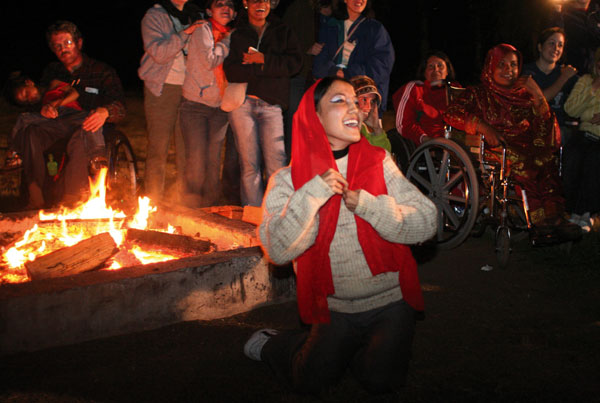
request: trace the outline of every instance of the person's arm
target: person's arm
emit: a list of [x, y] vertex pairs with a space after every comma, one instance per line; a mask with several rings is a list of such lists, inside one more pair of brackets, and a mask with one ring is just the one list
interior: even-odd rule
[[109, 66], [105, 65], [100, 74], [98, 86], [100, 90], [100, 96], [105, 100], [103, 104], [93, 109], [83, 123], [84, 130], [94, 132], [101, 128], [105, 122], [118, 123], [125, 117], [126, 111], [124, 100], [124, 91], [120, 80], [115, 70]]
[[591, 89], [592, 79], [590, 75], [585, 75], [579, 78], [564, 105], [565, 112], [570, 116], [579, 119], [591, 103], [593, 96]]
[[[327, 180], [318, 175], [306, 183], [299, 189], [295, 191], [291, 177], [291, 168], [284, 168], [270, 178], [263, 204], [263, 218], [258, 228], [258, 232], [262, 247], [271, 260], [277, 264], [284, 264], [296, 258], [313, 244], [318, 232], [319, 218], [318, 211], [335, 193]], [[339, 193], [342, 191], [340, 186]]]
[[427, 134], [425, 132], [420, 126], [417, 120], [417, 113], [419, 110], [419, 96], [418, 81], [412, 81], [404, 85], [404, 90], [400, 99], [396, 115], [396, 126], [397, 130], [402, 136], [411, 140], [417, 145], [421, 145], [421, 138]]
[[[203, 70], [212, 70], [223, 63], [229, 53], [230, 35], [226, 35], [221, 41], [215, 43], [211, 30], [210, 24], [206, 24], [201, 28], [196, 30], [190, 37], [188, 57], [188, 64], [193, 64], [193, 62], [197, 62], [202, 66]], [[190, 71], [190, 74], [200, 74], [203, 72], [197, 71]]]
[[175, 57], [184, 47], [189, 37], [185, 31], [175, 32], [172, 24], [167, 13], [154, 8], [151, 8], [142, 19], [141, 30], [144, 48], [145, 52], [158, 64], [166, 64], [172, 61]]
[[54, 107], [63, 106], [75, 101], [79, 97], [79, 93], [71, 86], [59, 80], [52, 80], [48, 89], [48, 90], [52, 90], [62, 85], [61, 91], [62, 95], [58, 98], [49, 103]]
[[249, 82], [252, 75], [252, 66], [248, 64], [243, 64], [243, 54], [247, 52], [248, 48], [252, 42], [253, 38], [245, 37], [249, 30], [242, 30], [238, 29], [231, 34], [230, 46], [230, 50], [228, 55], [223, 62], [223, 68], [227, 78], [228, 82], [233, 82], [238, 83]]
[[353, 210], [355, 214], [367, 221], [378, 233], [381, 237], [391, 242], [406, 244], [414, 244], [428, 240], [436, 233], [437, 225], [437, 210], [432, 201], [425, 196], [411, 183], [405, 178], [387, 152], [383, 164], [384, 176], [386, 183], [388, 194], [375, 196], [364, 190], [358, 191], [358, 202]]
[[320, 23], [319, 28], [319, 34], [318, 43], [323, 44], [320, 53], [313, 58], [313, 75], [317, 78], [322, 78], [330, 75], [334, 75], [337, 70], [335, 62], [333, 58], [338, 49], [339, 45], [335, 39], [337, 36], [337, 26], [334, 19], [328, 16], [320, 15], [319, 18]]
[[[263, 55], [263, 64], [254, 64], [254, 71], [257, 76], [280, 77], [290, 77], [299, 72], [302, 67], [303, 59], [300, 45], [294, 33], [289, 28], [285, 27], [284, 29], [280, 29], [276, 32], [272, 32], [269, 34], [282, 34], [282, 37], [277, 38], [277, 42], [283, 43], [283, 46], [275, 49], [266, 45]], [[261, 51], [263, 50], [261, 45]]]
[[561, 65], [561, 73], [555, 82], [548, 87], [543, 90], [543, 93], [547, 101], [553, 100], [556, 96], [563, 88], [570, 78], [577, 74], [577, 69], [570, 65]]

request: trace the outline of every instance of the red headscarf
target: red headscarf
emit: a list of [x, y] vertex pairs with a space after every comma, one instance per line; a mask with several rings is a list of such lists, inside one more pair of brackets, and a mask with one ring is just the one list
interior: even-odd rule
[[[335, 293], [333, 284], [329, 254], [330, 245], [335, 234], [342, 197], [334, 194], [319, 211], [319, 231], [314, 244], [297, 258], [297, 296], [300, 315], [304, 323], [327, 323], [331, 320], [326, 297]], [[298, 189], [308, 181], [330, 168], [338, 170], [324, 129], [316, 113], [314, 101], [314, 91], [319, 81], [306, 91], [294, 116], [291, 169], [294, 188]], [[373, 275], [391, 271], [398, 271], [400, 285], [405, 301], [417, 310], [423, 311], [424, 306], [423, 299], [416, 268], [416, 263], [409, 248], [405, 245], [389, 242], [380, 237], [368, 222], [355, 215], [358, 239], [369, 267]], [[347, 177], [350, 189], [355, 190], [362, 189], [374, 195], [387, 194], [382, 162], [385, 156], [385, 150], [371, 145], [361, 135], [361, 140], [349, 146]]]
[[532, 105], [533, 97], [529, 94], [525, 88], [513, 86], [509, 88], [498, 85], [493, 78], [494, 72], [499, 62], [508, 54], [512, 52], [516, 54], [519, 63], [518, 72], [519, 77], [522, 70], [522, 55], [516, 48], [509, 44], [499, 44], [488, 51], [484, 64], [481, 76], [481, 81], [484, 87], [490, 90], [494, 97], [507, 107], [512, 106], [528, 107]]

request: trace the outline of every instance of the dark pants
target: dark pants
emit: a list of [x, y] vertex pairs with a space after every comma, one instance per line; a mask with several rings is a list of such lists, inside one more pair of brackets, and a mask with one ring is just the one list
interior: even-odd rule
[[368, 391], [375, 393], [383, 393], [393, 391], [404, 385], [411, 356], [411, 348], [415, 325], [415, 311], [402, 300], [380, 308], [360, 313], [350, 314], [331, 312], [331, 322], [327, 324], [316, 324], [307, 329], [280, 333], [269, 340], [262, 349], [262, 360], [268, 364], [279, 378], [290, 384], [295, 391], [302, 393], [316, 393], [336, 383], [344, 374], [349, 367], [357, 379]]
[[594, 213], [600, 212], [600, 139], [585, 136], [583, 132], [578, 132], [573, 135], [564, 149], [563, 154], [563, 174], [564, 188], [566, 199], [566, 208], [568, 212], [581, 215], [587, 212]]
[[[105, 147], [101, 129], [93, 133], [84, 131], [81, 127], [83, 121], [89, 112], [79, 111], [68, 108], [59, 108], [59, 116], [54, 119], [45, 118], [38, 113], [24, 113], [19, 116], [11, 134], [11, 148], [22, 156], [25, 180], [27, 184], [35, 183], [42, 189], [47, 178], [46, 157], [47, 151], [61, 141], [64, 142], [63, 152], [66, 146], [67, 162], [64, 169], [64, 179], [65, 193], [72, 196], [78, 196], [88, 189], [88, 165], [91, 158], [105, 153]], [[58, 156], [54, 156], [59, 164]]]

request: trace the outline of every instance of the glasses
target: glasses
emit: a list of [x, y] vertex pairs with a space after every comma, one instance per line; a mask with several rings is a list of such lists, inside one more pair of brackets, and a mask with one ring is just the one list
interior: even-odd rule
[[63, 48], [66, 49], [73, 47], [75, 43], [74, 42], [74, 41], [69, 39], [64, 41], [61, 43], [53, 43], [51, 46], [52, 49], [56, 51], [59, 51], [63, 49]]

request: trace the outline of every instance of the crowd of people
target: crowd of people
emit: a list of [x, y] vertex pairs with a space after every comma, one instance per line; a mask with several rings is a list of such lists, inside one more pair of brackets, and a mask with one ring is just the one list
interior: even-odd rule
[[[552, 25], [539, 34], [536, 60], [524, 64], [520, 51], [510, 44], [499, 44], [490, 49], [483, 64], [480, 84], [462, 88], [448, 54], [436, 49], [425, 54], [414, 78], [393, 93], [390, 100], [395, 116], [395, 131], [386, 134], [380, 118], [388, 106], [389, 81], [396, 55], [386, 28], [373, 17], [369, 0], [293, 0], [281, 20], [272, 12], [277, 0], [243, 0], [239, 10], [233, 0], [207, 0], [202, 9], [186, 0], [161, 0], [148, 10], [140, 23], [144, 52], [138, 72], [144, 84], [144, 107], [148, 133], [144, 192], [157, 202], [164, 198], [168, 148], [174, 138], [177, 156], [177, 192], [179, 203], [192, 208], [216, 205], [225, 197], [221, 178], [230, 167], [239, 167], [239, 199], [244, 206], [262, 206], [263, 218], [257, 231], [266, 255], [276, 264], [295, 263], [299, 312], [305, 327], [288, 333], [265, 328], [253, 334], [243, 349], [250, 358], [265, 362], [297, 391], [317, 392], [337, 381], [348, 367], [370, 392], [390, 392], [400, 387], [407, 372], [416, 313], [424, 309], [414, 261], [408, 246], [429, 240], [437, 229], [436, 206], [403, 176], [393, 155], [398, 135], [416, 147], [454, 130], [483, 137], [492, 159], [501, 145], [506, 149], [511, 173], [527, 195], [533, 231], [542, 231], [562, 241], [578, 239], [600, 212], [600, 35], [597, 22], [598, 12], [587, 0], [575, 0], [559, 9]], [[126, 116], [122, 86], [114, 69], [83, 54], [81, 32], [72, 22], [60, 21], [48, 28], [48, 43], [58, 60], [47, 67], [39, 85], [27, 77], [14, 77], [10, 95], [17, 104], [39, 106], [39, 111], [21, 113], [11, 135], [11, 155], [7, 163], [21, 163], [29, 192], [29, 209], [49, 205], [45, 189], [49, 151], [60, 141], [67, 156], [62, 200], [83, 195], [89, 168], [107, 164], [102, 133]]]

